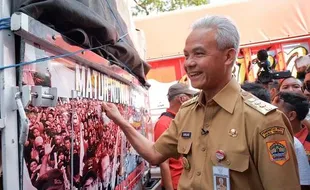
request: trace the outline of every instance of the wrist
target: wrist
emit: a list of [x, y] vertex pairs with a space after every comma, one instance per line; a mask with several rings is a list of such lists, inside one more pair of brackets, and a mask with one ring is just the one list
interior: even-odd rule
[[119, 121], [118, 120], [116, 124], [122, 128], [129, 126], [131, 126], [129, 122], [123, 118], [122, 117]]

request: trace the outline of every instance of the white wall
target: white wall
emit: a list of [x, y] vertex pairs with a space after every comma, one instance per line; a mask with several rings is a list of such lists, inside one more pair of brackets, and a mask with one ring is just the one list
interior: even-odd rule
[[135, 47], [139, 54], [141, 58], [145, 60], [146, 56], [146, 45], [145, 36], [143, 31], [137, 31], [134, 23], [131, 11], [132, 4], [132, 0], [117, 0], [117, 8], [120, 14], [127, 25], [129, 34], [135, 46]]

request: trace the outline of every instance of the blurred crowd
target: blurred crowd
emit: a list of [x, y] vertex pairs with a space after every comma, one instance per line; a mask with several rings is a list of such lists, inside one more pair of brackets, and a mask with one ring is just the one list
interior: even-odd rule
[[[279, 108], [277, 109], [284, 113], [290, 122], [294, 136], [294, 146], [298, 164], [300, 182], [302, 189], [309, 189], [310, 187], [310, 135], [309, 130], [310, 132], [310, 54], [296, 58], [295, 66], [297, 69], [297, 77], [292, 76], [283, 78], [278, 80], [273, 80], [265, 83], [255, 82], [254, 83], [248, 82], [241, 85], [244, 90], [250, 92], [257, 97], [266, 102], [271, 103]], [[299, 67], [297, 63], [301, 60], [305, 61], [307, 63]]]
[[[112, 176], [120, 176], [122, 171], [121, 162], [121, 148], [122, 138], [115, 123], [109, 121], [103, 113], [101, 101], [83, 99], [77, 100], [73, 99], [69, 100], [64, 99], [60, 99], [56, 108], [41, 108], [28, 106], [27, 111], [27, 115], [30, 121], [30, 128], [27, 142], [24, 147], [24, 156], [28, 169], [30, 178], [33, 185], [38, 189], [43, 189], [47, 186], [55, 187], [64, 185], [66, 189], [70, 189], [70, 176], [73, 171], [73, 183], [75, 188], [80, 189], [87, 189], [91, 187], [96, 187], [96, 189], [110, 189], [120, 182], [120, 178], [116, 178], [112, 183]], [[122, 114], [129, 119], [131, 115], [134, 115], [134, 109], [123, 105], [117, 105]], [[125, 143], [126, 150], [130, 150], [130, 143]]]

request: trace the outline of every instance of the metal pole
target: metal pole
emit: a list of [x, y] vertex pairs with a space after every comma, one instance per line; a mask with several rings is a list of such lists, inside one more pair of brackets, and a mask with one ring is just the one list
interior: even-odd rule
[[[4, 127], [1, 132], [2, 154], [3, 178], [3, 189], [9, 190], [12, 189], [16, 190], [20, 190], [22, 185], [20, 182], [24, 179], [20, 179], [19, 170], [19, 154], [18, 135], [18, 131], [17, 112], [12, 110], [14, 105], [15, 107], [15, 102], [12, 102], [13, 91], [13, 87], [16, 87], [16, 68], [0, 71], [0, 118], [5, 120]], [[7, 66], [15, 64], [15, 49], [14, 34], [9, 30], [0, 30], [0, 66]], [[6, 18], [10, 17], [11, 6], [12, 0], [0, 0], [0, 18]]]
[[17, 93], [15, 96], [16, 104], [17, 104], [17, 108], [19, 112], [20, 126], [19, 147], [20, 145], [20, 161], [19, 159], [20, 165], [20, 188], [23, 189], [23, 178], [24, 164], [23, 160], [24, 150], [24, 145], [28, 137], [29, 127], [29, 121], [24, 110], [24, 107], [21, 98], [21, 93]]
[[73, 161], [74, 145], [74, 129], [73, 120], [73, 116], [76, 112], [75, 108], [73, 108], [71, 119], [71, 143], [70, 164], [71, 165], [70, 170], [71, 170], [70, 173], [70, 177], [71, 183], [70, 181], [71, 189], [73, 189]]

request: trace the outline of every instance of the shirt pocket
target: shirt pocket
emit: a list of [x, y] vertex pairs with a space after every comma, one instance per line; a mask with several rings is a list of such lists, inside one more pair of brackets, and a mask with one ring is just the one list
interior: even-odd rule
[[192, 145], [192, 139], [179, 139], [179, 140], [177, 148], [179, 154], [182, 155], [186, 155], [190, 154]]
[[213, 165], [217, 165], [222, 166], [228, 168], [233, 171], [238, 172], [245, 172], [249, 167], [249, 163], [250, 155], [248, 154], [237, 153], [231, 152], [227, 152], [227, 153], [224, 160], [220, 161], [216, 158], [216, 155], [212, 155], [211, 158]]
[[[231, 189], [246, 190], [254, 189], [252, 185], [251, 184], [251, 176], [253, 175], [249, 170], [250, 159], [250, 155], [245, 153], [227, 152], [226, 154], [226, 158], [222, 161], [220, 162], [217, 160], [215, 155], [211, 157], [211, 158], [213, 165], [221, 166], [225, 167], [229, 169]], [[259, 188], [254, 188], [257, 189], [261, 189]], [[253, 182], [256, 184], [258, 183]]]

